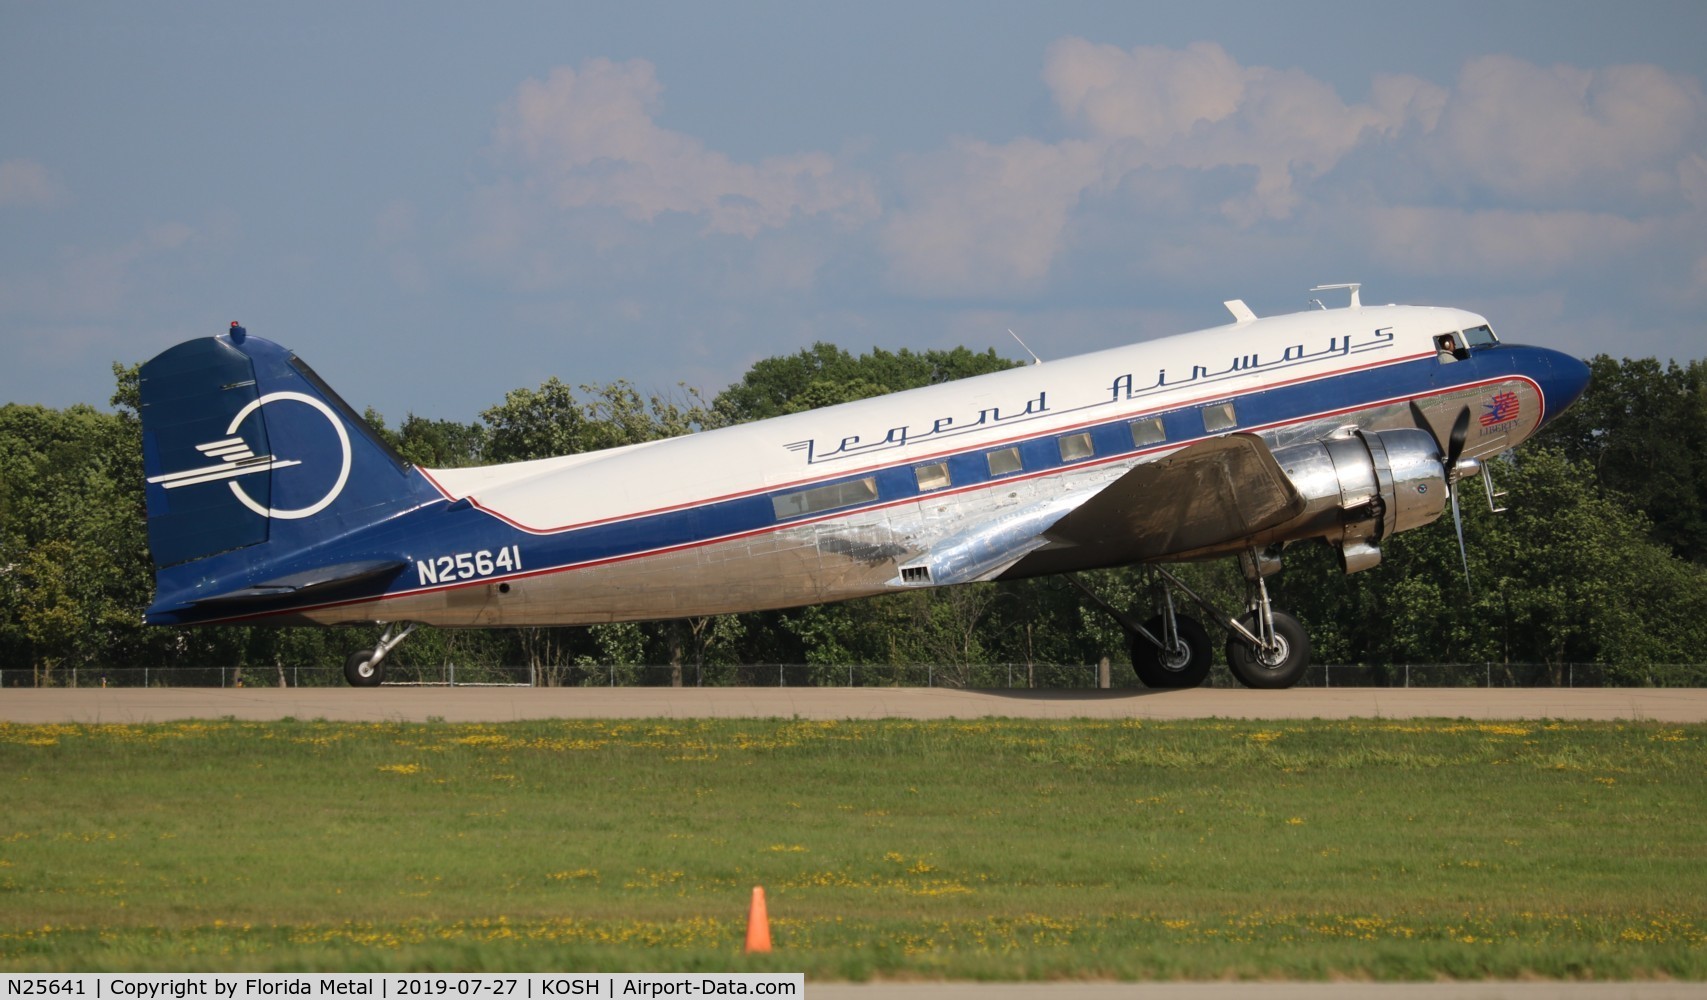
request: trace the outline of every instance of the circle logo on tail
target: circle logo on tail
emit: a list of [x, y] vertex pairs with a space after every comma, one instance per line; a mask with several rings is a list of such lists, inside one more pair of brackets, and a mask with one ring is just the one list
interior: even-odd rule
[[313, 503], [299, 508], [287, 509], [263, 506], [245, 492], [240, 482], [234, 479], [227, 483], [236, 498], [250, 510], [262, 516], [289, 520], [310, 517], [324, 509], [340, 495], [347, 481], [352, 466], [352, 449], [347, 431], [335, 412], [323, 401], [303, 393], [286, 391], [279, 391], [262, 396], [245, 405], [233, 418], [227, 431], [227, 435], [235, 435], [243, 420], [262, 406], [278, 402], [297, 402], [310, 406], [326, 418], [337, 437], [341, 452], [341, 466], [335, 481], [325, 494]]

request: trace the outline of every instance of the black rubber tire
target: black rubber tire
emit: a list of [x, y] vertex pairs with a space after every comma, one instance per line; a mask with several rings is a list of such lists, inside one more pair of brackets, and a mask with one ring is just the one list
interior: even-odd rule
[[[1283, 689], [1291, 687], [1301, 679], [1310, 660], [1311, 646], [1306, 630], [1296, 618], [1282, 611], [1272, 611], [1274, 633], [1282, 646], [1273, 657], [1263, 657], [1242, 638], [1235, 635], [1229, 637], [1225, 650], [1230, 670], [1241, 683], [1253, 689]], [[1248, 612], [1237, 621], [1254, 634], [1258, 632], [1256, 612]]]
[[368, 662], [378, 652], [377, 648], [360, 650], [351, 654], [346, 661], [344, 671], [348, 684], [357, 687], [368, 687], [377, 686], [382, 682], [384, 674], [384, 660], [370, 667]]
[[[1176, 634], [1181, 647], [1171, 656], [1164, 656], [1162, 651], [1138, 635], [1132, 637], [1130, 650], [1134, 670], [1141, 683], [1150, 688], [1165, 689], [1193, 688], [1202, 685], [1209, 674], [1212, 658], [1212, 645], [1207, 631], [1197, 620], [1184, 616], [1176, 616]], [[1146, 629], [1159, 638], [1163, 632], [1163, 618], [1158, 615], [1144, 623]]]

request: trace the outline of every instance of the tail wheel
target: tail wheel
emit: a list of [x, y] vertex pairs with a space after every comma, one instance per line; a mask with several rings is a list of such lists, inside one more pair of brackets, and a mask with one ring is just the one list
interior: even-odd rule
[[[1205, 628], [1194, 619], [1183, 616], [1175, 616], [1175, 640], [1172, 649], [1160, 649], [1140, 636], [1133, 636], [1131, 644], [1131, 655], [1134, 671], [1146, 687], [1166, 689], [1199, 687], [1208, 676], [1212, 657], [1210, 638]], [[1159, 638], [1163, 636], [1163, 619], [1159, 614], [1145, 623], [1146, 630]]]
[[[1229, 638], [1225, 650], [1229, 667], [1236, 678], [1247, 687], [1258, 689], [1282, 689], [1291, 687], [1301, 679], [1309, 661], [1311, 650], [1309, 638], [1302, 624], [1291, 615], [1280, 611], [1271, 611], [1274, 630], [1274, 648], [1267, 650], [1255, 649], [1244, 639], [1236, 634]], [[1238, 619], [1238, 623], [1254, 634], [1260, 633], [1257, 612], [1249, 612]]]
[[346, 661], [344, 670], [347, 681], [351, 686], [362, 687], [378, 686], [381, 682], [384, 674], [384, 663], [377, 648], [360, 650], [352, 653]]

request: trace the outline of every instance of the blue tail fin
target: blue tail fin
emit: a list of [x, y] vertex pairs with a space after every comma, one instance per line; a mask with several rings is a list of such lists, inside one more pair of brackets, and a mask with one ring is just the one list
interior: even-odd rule
[[[291, 573], [298, 590], [302, 579], [339, 580], [322, 565], [338, 547], [326, 544], [439, 498], [439, 494], [303, 363], [279, 345], [249, 336], [234, 324], [229, 334], [183, 343], [155, 357], [141, 368], [143, 450], [149, 542], [156, 569], [157, 601], [151, 612], [266, 592], [270, 574]], [[352, 577], [360, 565], [372, 576], [372, 562], [330, 568]], [[304, 564], [302, 552], [320, 550]]]

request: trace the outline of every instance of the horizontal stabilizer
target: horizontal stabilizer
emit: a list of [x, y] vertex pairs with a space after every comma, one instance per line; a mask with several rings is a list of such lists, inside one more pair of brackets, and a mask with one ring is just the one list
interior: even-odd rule
[[320, 596], [342, 589], [352, 589], [362, 584], [389, 582], [407, 564], [400, 560], [370, 560], [344, 563], [303, 571], [227, 593], [198, 598], [189, 602], [197, 606], [254, 605], [297, 598], [311, 593]]

